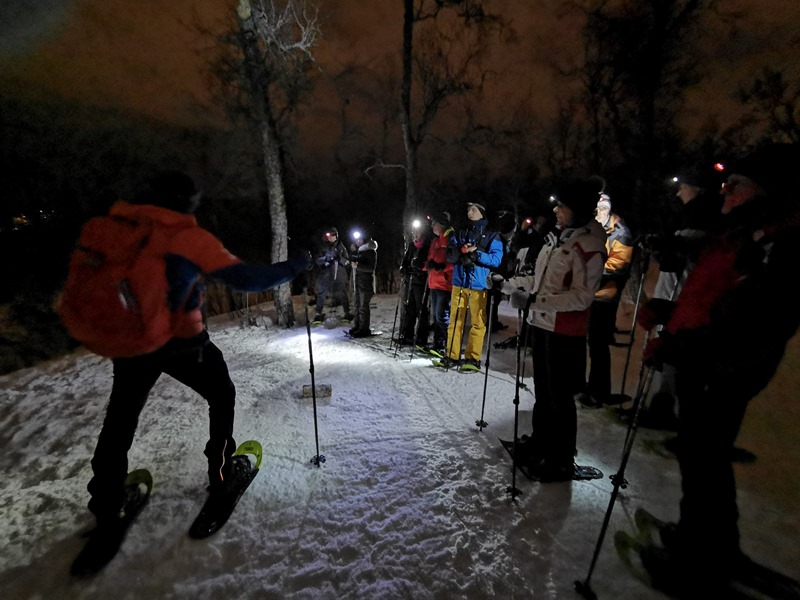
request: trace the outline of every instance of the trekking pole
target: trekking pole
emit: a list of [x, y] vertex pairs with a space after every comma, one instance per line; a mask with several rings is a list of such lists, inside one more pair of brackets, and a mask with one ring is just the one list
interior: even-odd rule
[[358, 311], [357, 298], [356, 268], [351, 261], [350, 266], [350, 275], [352, 279], [352, 286], [353, 290], [352, 295], [352, 304], [351, 309]]
[[401, 338], [403, 337], [407, 320], [407, 309], [410, 298], [411, 290], [411, 286], [410, 275], [402, 279], [405, 288], [404, 292], [403, 309], [400, 319], [399, 329], [396, 340], [393, 333], [391, 341], [394, 345], [395, 350], [393, 358], [396, 358], [400, 345]]
[[[480, 431], [489, 424], [483, 420], [484, 414], [488, 381], [488, 377], [490, 362], [491, 342], [490, 344], [491, 332], [492, 331], [488, 330], [486, 336], [487, 339], [486, 348], [485, 372], [481, 415], [480, 419], [475, 422]], [[491, 321], [490, 317], [494, 301], [494, 295], [489, 294], [488, 306], [487, 321]]]
[[[398, 293], [398, 297], [394, 317], [392, 330], [390, 336], [390, 347], [391, 349], [394, 340], [397, 321], [399, 309], [402, 293], [402, 285]], [[402, 278], [400, 283], [402, 284]]]
[[[455, 332], [458, 325], [459, 314], [460, 314], [464, 288], [459, 288], [455, 317], [451, 316], [450, 322], [448, 325], [448, 330], [449, 346], [446, 353], [448, 359], [450, 358], [453, 349], [455, 337]], [[450, 334], [450, 330], [452, 327], [452, 337]], [[460, 346], [459, 348], [459, 359], [460, 357]], [[452, 310], [452, 301], [451, 303], [451, 312]], [[450, 370], [448, 366], [446, 370]], [[452, 293], [451, 295], [451, 301], [452, 299]], [[462, 336], [463, 338], [463, 331]]]
[[[420, 328], [422, 321], [422, 315], [426, 312], [425, 309], [428, 303], [429, 291], [427, 277], [426, 280], [421, 302], [420, 306], [417, 313], [417, 319], [415, 324], [414, 337], [409, 358], [410, 362], [413, 358], [416, 348], [416, 340], [419, 339]], [[426, 322], [426, 328], [428, 325]]]
[[624, 394], [632, 350], [635, 340], [635, 334], [637, 318], [643, 292], [646, 275], [649, 268], [650, 253], [648, 249], [642, 248], [643, 252], [642, 255], [641, 270], [632, 320], [631, 330], [623, 372], [620, 393], [617, 395], [612, 394], [609, 400], [609, 404], [622, 404], [631, 399]]
[[[628, 460], [633, 446], [641, 408], [648, 393], [655, 369], [650, 366], [645, 368], [642, 362], [642, 369], [645, 373], [644, 377], [640, 377], [634, 401], [634, 409], [633, 416], [628, 426], [623, 446], [622, 457], [618, 471], [609, 477], [613, 485], [612, 491], [598, 538], [595, 547], [587, 575], [584, 580], [575, 580], [574, 585], [575, 590], [585, 598], [594, 600], [598, 597], [591, 588], [590, 580], [597, 562], [615, 503], [620, 488], [626, 488], [628, 483], [624, 476]], [[649, 338], [649, 331], [645, 336], [645, 347]]]
[[[467, 278], [467, 287], [466, 289], [468, 293], [464, 305], [464, 310], [463, 321], [461, 327], [461, 334], [457, 360], [460, 360], [461, 356], [461, 352], [465, 345], [464, 339], [465, 339], [467, 323], [468, 318], [472, 320], [472, 315], [469, 304], [472, 300], [473, 287], [472, 286], [472, 276], [474, 272], [467, 273], [465, 268], [465, 275]], [[457, 318], [454, 330], [453, 343], [455, 338], [455, 329], [458, 325], [458, 320]], [[461, 302], [461, 295], [460, 293], [459, 306]], [[453, 344], [451, 341], [451, 348]], [[463, 293], [464, 288], [462, 288]]]
[[305, 309], [306, 325], [308, 340], [310, 367], [312, 397], [316, 450], [316, 454], [311, 458], [310, 462], [318, 466], [325, 462], [325, 456], [319, 453], [318, 427], [317, 416], [315, 373], [313, 358], [311, 332], [311, 325], [308, 310], [308, 302], [307, 287], [303, 287], [303, 293]]
[[[506, 488], [506, 492], [511, 494], [512, 501], [516, 501], [516, 496], [522, 493], [516, 486], [517, 462], [519, 445], [518, 440], [519, 415], [520, 393], [521, 369], [521, 349], [522, 344], [518, 343], [516, 350], [515, 396], [513, 401], [514, 407], [514, 420], [513, 445], [514, 451], [512, 455], [512, 482], [510, 487]], [[527, 311], [520, 309], [518, 312], [518, 320], [517, 331], [518, 337], [521, 337], [523, 324], [526, 317]]]

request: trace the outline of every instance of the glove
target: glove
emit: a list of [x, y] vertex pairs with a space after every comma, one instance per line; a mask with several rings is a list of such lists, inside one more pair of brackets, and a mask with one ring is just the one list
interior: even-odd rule
[[445, 263], [441, 263], [437, 262], [432, 259], [429, 259], [426, 264], [427, 270], [443, 271], [445, 268]]
[[665, 362], [665, 358], [667, 354], [666, 345], [666, 339], [660, 336], [652, 339], [648, 342], [643, 351], [642, 357], [642, 361], [646, 366], [654, 368], [657, 370], [661, 371]]
[[518, 310], [526, 310], [529, 306], [532, 301], [533, 295], [525, 290], [516, 290], [511, 293], [510, 302], [512, 307]]
[[644, 329], [649, 331], [658, 325], [662, 325], [668, 322], [673, 311], [675, 303], [664, 299], [655, 298], [650, 300], [642, 306], [637, 316], [637, 324]]

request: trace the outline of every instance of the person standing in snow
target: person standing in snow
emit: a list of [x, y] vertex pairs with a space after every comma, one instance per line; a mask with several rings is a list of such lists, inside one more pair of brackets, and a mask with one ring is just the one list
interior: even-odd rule
[[433, 333], [432, 346], [423, 349], [437, 358], [444, 358], [446, 354], [446, 347], [448, 328], [450, 317], [450, 305], [452, 289], [452, 282], [453, 264], [446, 261], [446, 254], [449, 239], [453, 232], [450, 222], [450, 214], [446, 212], [437, 212], [430, 217], [432, 230], [435, 236], [430, 245], [425, 267], [430, 298], [430, 309], [433, 319]]
[[429, 324], [429, 314], [426, 290], [427, 274], [424, 270], [425, 263], [431, 243], [431, 237], [417, 225], [412, 231], [412, 240], [405, 252], [401, 262], [400, 271], [404, 285], [402, 292], [404, 300], [400, 331], [401, 335], [397, 341], [401, 345], [409, 345], [413, 344], [421, 348], [427, 344]]
[[370, 303], [375, 291], [375, 272], [377, 264], [377, 242], [368, 236], [365, 236], [365, 242], [352, 244], [352, 251], [350, 255], [351, 265], [355, 280], [355, 290], [354, 294], [355, 316], [352, 327], [348, 333], [353, 337], [367, 337], [372, 334], [370, 323], [371, 316]]
[[749, 402], [767, 386], [781, 362], [788, 341], [796, 334], [800, 321], [796, 297], [786, 287], [800, 261], [800, 196], [797, 185], [797, 169], [800, 164], [800, 144], [770, 144], [757, 149], [726, 170], [727, 179], [723, 186], [720, 231], [708, 240], [684, 284], [676, 302], [656, 304], [640, 311], [638, 323], [647, 330], [663, 323], [659, 336], [650, 341], [644, 352], [645, 363], [655, 367], [662, 364], [674, 365], [679, 408], [677, 455], [681, 476], [680, 520], [661, 529], [661, 546], [652, 543], [639, 552], [655, 587], [672, 594], [696, 597], [723, 597], [729, 583], [753, 564], [741, 551], [735, 476], [730, 456]]
[[513, 307], [526, 313], [531, 335], [535, 402], [532, 414], [532, 434], [518, 446], [520, 454], [517, 460], [527, 465], [531, 475], [542, 482], [572, 480], [574, 473], [574, 458], [577, 451], [577, 413], [575, 396], [583, 389], [585, 373], [586, 340], [590, 310], [595, 294], [599, 287], [606, 258], [606, 233], [593, 216], [602, 186], [600, 178], [570, 180], [561, 184], [553, 198], [557, 233], [550, 232], [536, 260], [533, 277], [512, 278], [503, 284], [504, 293], [510, 294]]
[[590, 313], [587, 339], [589, 351], [589, 373], [584, 392], [578, 396], [582, 405], [593, 408], [599, 408], [608, 403], [611, 395], [611, 355], [610, 346], [614, 340], [616, 318], [623, 290], [629, 278], [633, 256], [633, 237], [629, 228], [622, 217], [613, 211], [610, 197], [603, 193], [598, 199], [595, 218], [603, 227], [607, 235], [606, 242], [607, 258], [604, 267], [599, 289], [595, 294]]
[[[515, 211], [509, 208], [498, 210], [495, 216], [495, 228], [498, 232], [503, 246], [503, 256], [499, 266], [491, 270], [491, 281], [496, 282], [501, 282], [514, 274], [516, 263], [516, 249], [513, 244], [513, 239], [517, 230], [517, 219]], [[502, 331], [508, 327], [499, 320], [499, 305], [503, 298], [500, 286], [493, 284], [488, 293], [491, 304], [491, 312], [489, 316], [490, 332]]]
[[[482, 204], [467, 202], [467, 224], [450, 237], [446, 253], [447, 261], [453, 265], [453, 283], [450, 305], [451, 318], [448, 329], [447, 346], [447, 357], [433, 362], [436, 366], [447, 368], [457, 367], [465, 371], [480, 371], [483, 342], [488, 324], [487, 305], [487, 284], [490, 274], [490, 268], [499, 266], [503, 253], [503, 244], [498, 234], [489, 228], [485, 208]], [[461, 359], [462, 338], [466, 328], [468, 313], [471, 324], [467, 336], [463, 363]]]
[[[682, 286], [695, 264], [701, 250], [716, 228], [721, 216], [722, 197], [719, 192], [721, 184], [720, 176], [716, 171], [693, 168], [685, 168], [681, 174], [673, 178], [673, 184], [677, 186], [675, 195], [680, 201], [682, 211], [678, 222], [668, 234], [651, 238], [649, 245], [658, 263], [659, 273], [651, 301], [677, 301]], [[677, 423], [674, 367], [665, 363], [660, 371], [654, 374], [654, 392], [647, 405], [642, 407], [638, 423], [640, 427], [675, 430]]]
[[312, 264], [310, 254], [271, 265], [248, 265], [228, 251], [216, 237], [198, 225], [193, 215], [199, 203], [200, 195], [193, 180], [184, 173], [169, 171], [157, 174], [149, 183], [148, 189], [132, 203], [119, 202], [112, 207], [111, 214], [119, 217], [153, 223], [155, 227], [172, 227], [181, 222], [186, 226], [167, 241], [165, 255], [169, 307], [172, 311], [174, 337], [159, 349], [144, 355], [113, 359], [113, 382], [105, 417], [91, 463], [93, 475], [87, 487], [91, 497], [87, 507], [95, 515], [97, 526], [71, 569], [76, 575], [99, 568], [113, 556], [108, 544], [118, 544], [129, 452], [136, 432], [140, 414], [156, 381], [165, 373], [198, 393], [209, 405], [209, 438], [205, 445], [209, 495], [224, 494], [226, 483], [230, 478], [231, 458], [237, 446], [233, 436], [236, 391], [221, 351], [210, 339], [203, 315], [206, 277], [245, 292], [265, 291], [289, 281]]
[[340, 241], [337, 227], [330, 227], [324, 234], [323, 246], [321, 254], [315, 261], [319, 269], [317, 280], [316, 315], [313, 320], [314, 325], [324, 323], [325, 316], [324, 309], [326, 300], [329, 294], [333, 296], [334, 302], [341, 304], [344, 311], [342, 322], [349, 322], [353, 320], [353, 315], [350, 311], [350, 304], [347, 288], [347, 268], [349, 260], [348, 251], [344, 243]]

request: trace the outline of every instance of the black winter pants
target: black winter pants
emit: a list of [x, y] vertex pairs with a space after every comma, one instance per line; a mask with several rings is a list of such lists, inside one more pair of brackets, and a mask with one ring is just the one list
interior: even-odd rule
[[608, 302], [595, 300], [591, 305], [589, 321], [588, 338], [589, 358], [590, 360], [587, 391], [595, 400], [605, 403], [609, 401], [611, 393], [611, 356], [610, 345], [614, 340], [614, 335], [619, 302]]
[[90, 493], [89, 509], [101, 521], [107, 518], [116, 518], [123, 501], [123, 486], [128, 470], [128, 455], [137, 429], [139, 417], [151, 390], [162, 373], [166, 373], [195, 391], [207, 401], [209, 409], [209, 439], [204, 450], [208, 460], [208, 474], [211, 485], [219, 484], [227, 474], [236, 443], [232, 436], [234, 420], [235, 388], [222, 353], [208, 338], [206, 332], [190, 340], [173, 340], [157, 351], [138, 357], [117, 359], [113, 361], [113, 385], [105, 418], [91, 463], [94, 475], [87, 486]]
[[404, 315], [402, 332], [402, 336], [405, 340], [410, 341], [417, 345], [422, 346], [427, 344], [429, 324], [429, 314], [426, 290], [427, 290], [425, 283], [411, 282], [408, 292], [404, 309]]
[[584, 377], [580, 367], [585, 364], [586, 336], [567, 336], [544, 330], [538, 327], [532, 327], [532, 352], [535, 399], [532, 415], [532, 438], [537, 453], [553, 466], [572, 466], [576, 451], [577, 429], [577, 413], [574, 396], [582, 390]]
[[374, 293], [374, 274], [365, 272], [360, 272], [356, 274], [354, 300], [355, 308], [355, 317], [353, 323], [353, 330], [363, 333], [370, 331], [370, 322], [371, 318], [370, 303]]
[[678, 458], [681, 475], [682, 498], [680, 502], [680, 519], [678, 525], [678, 550], [695, 560], [712, 555], [720, 561], [729, 561], [737, 557], [740, 551], [735, 477], [731, 454], [752, 394], [738, 377], [709, 375], [710, 367], [704, 362], [694, 367], [678, 368], [677, 375], [679, 405]]

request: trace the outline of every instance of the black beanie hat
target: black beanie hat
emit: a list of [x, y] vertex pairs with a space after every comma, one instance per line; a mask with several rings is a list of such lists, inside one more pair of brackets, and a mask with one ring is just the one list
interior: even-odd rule
[[445, 228], [450, 227], [451, 223], [451, 217], [449, 212], [444, 211], [440, 212], [436, 212], [431, 215], [431, 223], [438, 223]]
[[796, 191], [797, 170], [800, 169], [800, 144], [776, 143], [771, 143], [756, 150], [742, 159], [734, 163], [724, 171], [728, 174], [738, 174], [749, 178], [756, 182], [769, 199], [789, 199]]
[[591, 221], [602, 191], [604, 187], [604, 182], [601, 178], [594, 176], [589, 178], [566, 180], [556, 187], [555, 201], [559, 202], [573, 211], [573, 226], [582, 226]]
[[495, 224], [499, 233], [504, 236], [510, 236], [517, 230], [517, 219], [515, 211], [511, 208], [504, 208], [498, 211], [497, 211]]
[[137, 201], [138, 203], [155, 205], [182, 213], [190, 214], [195, 211], [199, 203], [200, 193], [191, 177], [181, 171], [163, 171], [158, 173], [149, 180], [146, 192]]

